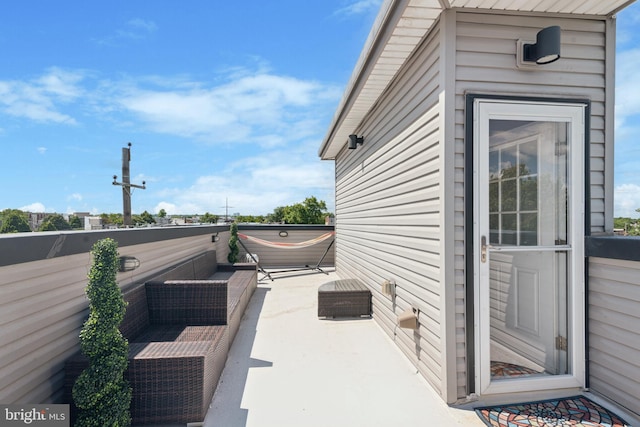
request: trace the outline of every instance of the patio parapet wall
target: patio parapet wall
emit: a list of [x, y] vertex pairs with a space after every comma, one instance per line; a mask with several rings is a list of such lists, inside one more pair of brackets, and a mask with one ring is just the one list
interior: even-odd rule
[[587, 308], [588, 324], [588, 376], [590, 389], [618, 403], [636, 414], [640, 415], [640, 330], [638, 326], [640, 322], [640, 238], [632, 237], [598, 236], [586, 237], [585, 250], [588, 257], [588, 303]]
[[[63, 232], [29, 233], [0, 235], [0, 402], [7, 404], [59, 403], [61, 399], [64, 374], [63, 369], [64, 361], [79, 350], [78, 334], [87, 315], [88, 302], [84, 292], [91, 263], [90, 249], [96, 241], [108, 237], [118, 241], [119, 255], [136, 257], [140, 262], [140, 267], [134, 271], [118, 273], [117, 279], [120, 287], [125, 289], [144, 282], [172, 266], [207, 250], [215, 250], [218, 263], [227, 263], [229, 232], [229, 225], [205, 225], [199, 226]], [[287, 230], [289, 241], [304, 241], [327, 232], [327, 227], [308, 227], [280, 226], [270, 228], [262, 226], [253, 227], [242, 225], [241, 232], [270, 240], [282, 230]], [[304, 249], [296, 251], [296, 262], [316, 264], [318, 247], [311, 250]], [[262, 260], [270, 258], [260, 249], [255, 249]], [[333, 264], [333, 254], [325, 260]]]

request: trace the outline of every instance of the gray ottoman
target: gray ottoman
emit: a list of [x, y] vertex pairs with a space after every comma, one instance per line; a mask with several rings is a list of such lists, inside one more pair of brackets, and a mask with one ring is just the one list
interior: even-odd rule
[[372, 298], [370, 290], [357, 279], [342, 279], [329, 282], [320, 286], [318, 290], [318, 317], [348, 317], [371, 316], [372, 312]]

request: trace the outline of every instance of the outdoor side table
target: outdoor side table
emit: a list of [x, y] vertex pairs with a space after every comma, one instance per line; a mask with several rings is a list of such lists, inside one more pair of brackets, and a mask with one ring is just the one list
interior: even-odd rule
[[342, 279], [329, 282], [322, 285], [318, 288], [318, 317], [348, 317], [371, 316], [372, 312], [372, 298], [370, 290], [362, 283], [356, 279]]

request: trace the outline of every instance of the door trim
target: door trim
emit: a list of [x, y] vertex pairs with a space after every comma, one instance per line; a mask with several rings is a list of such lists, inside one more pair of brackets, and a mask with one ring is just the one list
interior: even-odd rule
[[[476, 339], [475, 306], [475, 283], [474, 250], [475, 244], [474, 213], [474, 163], [475, 159], [474, 146], [474, 104], [477, 99], [524, 102], [529, 103], [578, 104], [584, 106], [584, 168], [583, 172], [584, 192], [584, 235], [589, 237], [591, 226], [590, 180], [590, 130], [591, 104], [590, 100], [581, 98], [553, 98], [471, 93], [466, 93], [465, 98], [465, 227], [465, 281], [466, 285], [465, 294], [465, 304], [466, 320], [465, 324], [467, 373], [466, 386], [467, 396], [476, 393], [476, 350], [475, 343]], [[586, 273], [586, 259], [585, 257], [584, 286], [584, 314], [585, 318], [584, 331], [584, 351], [585, 357], [584, 376], [585, 387], [589, 386], [588, 341], [588, 324], [586, 320], [588, 304], [587, 296], [588, 286], [588, 277]]]

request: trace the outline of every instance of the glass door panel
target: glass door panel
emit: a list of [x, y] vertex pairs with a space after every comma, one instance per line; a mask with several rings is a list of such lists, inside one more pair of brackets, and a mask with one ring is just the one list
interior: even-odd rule
[[582, 198], [571, 174], [575, 167], [569, 154], [577, 123], [565, 118], [550, 118], [545, 110], [542, 118], [531, 112], [528, 105], [519, 105], [523, 113], [508, 105], [497, 114], [481, 114], [479, 156], [483, 160], [478, 162], [476, 215], [478, 219], [480, 291], [480, 335], [482, 388], [489, 389], [492, 383], [504, 386], [501, 390], [510, 390], [508, 385], [535, 378], [543, 379], [574, 374], [574, 336], [570, 331], [574, 324], [571, 297], [574, 293], [575, 251], [570, 231], [579, 229], [582, 219], [575, 216], [570, 206], [577, 206], [572, 197]]

